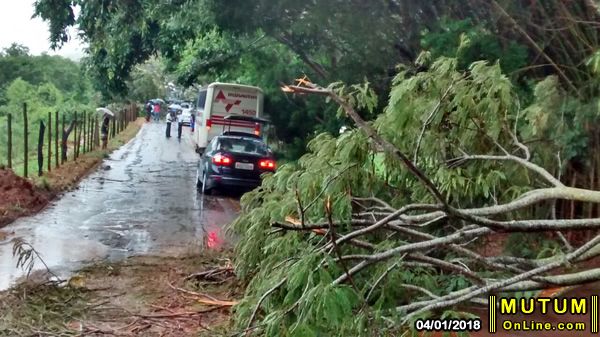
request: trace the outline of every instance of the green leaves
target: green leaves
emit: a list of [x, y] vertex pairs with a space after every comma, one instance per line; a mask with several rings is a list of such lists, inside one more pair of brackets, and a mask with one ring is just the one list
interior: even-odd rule
[[[409, 203], [432, 202], [430, 194], [395, 158], [375, 147], [360, 130], [352, 129], [337, 137], [327, 133], [317, 134], [308, 144], [308, 152], [296, 162], [283, 165], [278, 172], [266, 178], [262, 187], [242, 197], [243, 212], [234, 226], [241, 239], [237, 246], [238, 255], [236, 266], [250, 283], [245, 304], [246, 314], [236, 316], [241, 325], [260, 296], [284, 278], [286, 282], [261, 305], [261, 318], [270, 334], [296, 336], [349, 335], [376, 335], [382, 331], [390, 331], [390, 321], [395, 321], [397, 307], [428, 298], [430, 293], [438, 295], [467, 288], [473, 284], [471, 280], [450, 271], [431, 267], [403, 267], [402, 257], [386, 263], [376, 263], [352, 277], [352, 284], [334, 287], [333, 282], [345, 273], [333, 250], [323, 251], [323, 244], [329, 241], [328, 220], [323, 203], [330, 197], [336, 234], [342, 235], [354, 229], [349, 220], [359, 218], [353, 197], [375, 197], [394, 207]], [[546, 167], [557, 167], [556, 150], [577, 152], [585, 143], [583, 129], [572, 126], [597, 112], [592, 103], [584, 105], [557, 89], [556, 79], [551, 77], [536, 85], [534, 102], [522, 108], [512, 85], [497, 63], [476, 62], [461, 70], [456, 59], [440, 58], [430, 63], [428, 70], [413, 74], [402, 72], [396, 76], [387, 107], [373, 123], [379, 133], [411, 158], [419, 145], [418, 166], [449, 199], [450, 203], [463, 208], [504, 203], [541, 184], [529, 171], [511, 161], [477, 160], [461, 160], [465, 154], [502, 154], [504, 150], [521, 156], [523, 150], [515, 140], [527, 145], [534, 161]], [[346, 86], [342, 83], [334, 83], [328, 88], [346, 96], [350, 104], [368, 111], [377, 105], [368, 84]], [[383, 231], [361, 236], [361, 240], [372, 244], [377, 253], [405, 243], [406, 238]], [[272, 223], [285, 223], [291, 216], [296, 224], [303, 218], [306, 224], [326, 224], [318, 231], [288, 231], [272, 233]], [[427, 230], [436, 235], [448, 234], [462, 225], [455, 219], [430, 225]], [[536, 258], [556, 253], [557, 246], [542, 244], [528, 252], [518, 252]], [[346, 244], [339, 247], [344, 255], [365, 254], [365, 249]], [[534, 209], [524, 209], [503, 216], [507, 219], [534, 214]], [[455, 256], [440, 249], [438, 258], [455, 262]], [[566, 131], [562, 125], [565, 116], [576, 116]], [[345, 268], [352, 268], [356, 262], [349, 258]], [[447, 311], [448, 318], [463, 314]], [[485, 277], [498, 277], [494, 270]], [[557, 143], [556, 130], [562, 130]]]

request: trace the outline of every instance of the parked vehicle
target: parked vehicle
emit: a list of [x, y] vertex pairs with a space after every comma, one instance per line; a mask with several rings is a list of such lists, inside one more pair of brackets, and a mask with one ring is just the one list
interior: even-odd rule
[[263, 110], [263, 91], [258, 87], [235, 84], [217, 82], [209, 85], [205, 88], [201, 89], [196, 104], [196, 128], [197, 130], [195, 139], [196, 147], [200, 154], [214, 137], [221, 134], [224, 130], [243, 132], [258, 135], [261, 133], [261, 124], [243, 120], [229, 121], [229, 122], [224, 119], [226, 115], [257, 117], [255, 118], [261, 118]]
[[197, 186], [205, 193], [224, 188], [249, 189], [255, 188], [261, 184], [261, 175], [266, 172], [274, 172], [276, 168], [276, 163], [271, 149], [257, 135], [234, 131], [227, 131], [222, 134], [213, 138], [206, 148], [199, 162], [197, 181]]
[[180, 113], [181, 113], [182, 109], [181, 105], [177, 104], [170, 104], [168, 107], [168, 113], [169, 111], [172, 115], [176, 115]]
[[192, 114], [196, 113], [194, 109], [193, 103], [189, 102], [183, 102], [180, 104], [181, 108], [181, 117], [183, 125], [190, 126], [192, 121]]
[[191, 124], [192, 120], [193, 109], [183, 109], [181, 113], [182, 123], [183, 125], [187, 125], [188, 126]]

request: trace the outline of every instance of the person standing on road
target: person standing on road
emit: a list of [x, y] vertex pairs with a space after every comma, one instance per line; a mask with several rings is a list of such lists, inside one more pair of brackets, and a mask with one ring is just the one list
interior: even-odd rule
[[191, 116], [190, 128], [192, 133], [193, 133], [195, 128], [195, 124], [196, 116], [195, 117], [196, 112], [194, 111], [192, 111]]
[[178, 134], [177, 137], [180, 141], [181, 138], [183, 125], [183, 114], [181, 113], [177, 115], [177, 130]]
[[170, 138], [171, 136], [170, 134], [171, 130], [172, 116], [170, 112], [167, 112], [166, 119], [166, 138]]
[[151, 102], [147, 102], [145, 107], [146, 113], [146, 121], [149, 122], [153, 112], [153, 108]]
[[101, 133], [102, 149], [106, 149], [107, 147], [109, 129], [110, 117], [107, 113], [103, 117], [101, 129]]
[[153, 107], [154, 119], [155, 121], [159, 121], [160, 115], [160, 105], [159, 103], [155, 103]]

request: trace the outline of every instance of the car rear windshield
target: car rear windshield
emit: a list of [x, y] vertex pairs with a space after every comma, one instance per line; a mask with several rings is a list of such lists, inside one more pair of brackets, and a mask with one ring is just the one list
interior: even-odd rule
[[271, 154], [268, 148], [262, 141], [253, 139], [245, 138], [240, 138], [228, 137], [226, 138], [221, 138], [219, 142], [218, 149], [224, 151], [236, 153], [260, 155], [265, 156]]

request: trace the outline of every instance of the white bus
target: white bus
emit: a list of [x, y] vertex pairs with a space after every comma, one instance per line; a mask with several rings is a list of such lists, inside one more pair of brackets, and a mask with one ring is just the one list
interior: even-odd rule
[[196, 103], [197, 111], [196, 109], [195, 127], [197, 131], [195, 135], [196, 150], [203, 151], [214, 136], [218, 135], [225, 131], [233, 131], [242, 132], [260, 135], [261, 131], [261, 127], [259, 123], [243, 120], [226, 120], [225, 117], [229, 115], [261, 118], [263, 113], [263, 93], [261, 89], [257, 87], [237, 84], [223, 83], [215, 82], [201, 89]]

